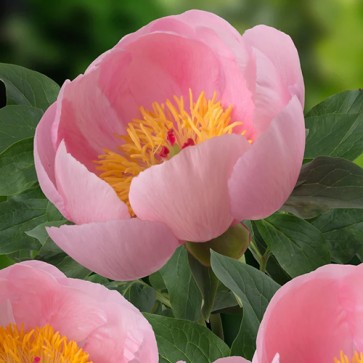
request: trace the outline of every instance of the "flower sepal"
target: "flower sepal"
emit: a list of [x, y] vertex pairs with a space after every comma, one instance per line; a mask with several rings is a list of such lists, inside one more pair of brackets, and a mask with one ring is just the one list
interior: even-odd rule
[[210, 248], [220, 254], [236, 259], [239, 259], [246, 251], [250, 243], [250, 231], [243, 223], [239, 223], [230, 227], [228, 230], [218, 237], [207, 242], [201, 243], [186, 242], [185, 245], [189, 253], [203, 265], [209, 267], [210, 265]]

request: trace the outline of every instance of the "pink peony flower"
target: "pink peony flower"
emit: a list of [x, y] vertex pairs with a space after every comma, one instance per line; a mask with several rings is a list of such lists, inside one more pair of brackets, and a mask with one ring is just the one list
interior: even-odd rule
[[35, 138], [35, 165], [42, 190], [68, 220], [76, 224], [47, 229], [48, 233], [58, 246], [84, 266], [104, 276], [119, 280], [130, 280], [145, 276], [159, 269], [183, 241], [204, 242], [222, 235], [235, 221], [264, 218], [279, 209], [291, 192], [297, 180], [303, 156], [305, 137], [303, 111], [304, 87], [297, 51], [288, 35], [267, 26], [258, 26], [246, 31], [242, 36], [227, 22], [212, 13], [193, 10], [180, 15], [159, 19], [125, 37], [113, 48], [94, 61], [82, 76], [64, 83], [57, 100], [45, 113], [37, 128]]
[[257, 349], [253, 362], [264, 363], [270, 363], [275, 354], [279, 353], [281, 362], [309, 363], [343, 363], [347, 362], [358, 363], [363, 361], [363, 295], [362, 291], [363, 271], [363, 264], [358, 266], [344, 265], [330, 265], [324, 266], [311, 273], [297, 277], [279, 289], [272, 299], [266, 311], [260, 326], [257, 339]]
[[0, 362], [22, 362], [37, 363], [61, 361], [84, 363], [158, 362], [158, 355], [155, 337], [151, 326], [136, 308], [115, 291], [110, 291], [101, 285], [81, 280], [68, 278], [54, 266], [38, 261], [28, 261], [13, 265], [0, 271]]

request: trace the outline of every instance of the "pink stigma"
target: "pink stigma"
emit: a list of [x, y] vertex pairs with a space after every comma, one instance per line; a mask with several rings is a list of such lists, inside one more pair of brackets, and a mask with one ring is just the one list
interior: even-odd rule
[[40, 357], [35, 357], [33, 363], [38, 363], [42, 360], [41, 359]]
[[160, 157], [162, 158], [166, 158], [170, 152], [170, 151], [167, 147], [163, 146], [159, 154]]
[[175, 144], [176, 140], [175, 133], [174, 135], [174, 131], [175, 130], [172, 129], [168, 130], [167, 135], [167, 140], [170, 144], [172, 146]]
[[193, 139], [192, 138], [188, 138], [186, 142], [182, 145], [182, 149], [186, 148], [186, 147], [195, 145], [195, 143]]

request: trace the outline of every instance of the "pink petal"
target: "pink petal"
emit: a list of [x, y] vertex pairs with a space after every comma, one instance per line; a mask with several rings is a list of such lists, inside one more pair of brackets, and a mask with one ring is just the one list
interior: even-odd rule
[[[137, 43], [140, 37], [146, 36], [148, 41], [155, 36], [158, 46], [153, 49], [159, 51], [160, 45], [158, 39], [161, 32], [176, 36], [171, 46], [166, 49], [179, 52], [175, 44], [183, 42], [187, 45], [186, 38], [194, 49], [193, 43], [197, 40], [198, 56], [185, 58], [185, 54], [189, 56], [190, 50], [186, 50], [179, 55], [171, 56], [167, 52], [161, 61], [166, 64], [165, 70], [180, 71], [190, 68], [195, 71], [190, 77], [184, 75], [184, 79], [195, 95], [199, 90], [199, 83], [208, 94], [215, 90], [225, 106], [234, 105], [233, 118], [244, 121], [247, 128], [251, 128], [249, 124], [253, 114], [253, 107], [251, 91], [255, 82], [255, 74], [253, 61], [250, 48], [246, 46], [241, 34], [226, 21], [218, 16], [209, 12], [197, 10], [191, 10], [179, 15], [162, 18], [152, 22], [134, 33], [127, 36], [120, 41], [116, 48], [128, 49], [129, 45], [133, 42]], [[214, 71], [220, 68], [218, 79], [210, 90], [208, 84], [216, 78], [204, 70]], [[208, 65], [211, 50], [217, 58], [219, 66]], [[143, 75], [148, 73], [150, 67], [139, 67]], [[163, 76], [158, 79], [157, 86], [165, 84]], [[196, 88], [192, 86], [194, 79], [199, 80]], [[158, 94], [158, 87], [151, 92]], [[163, 101], [163, 97], [157, 97], [154, 99]], [[202, 62], [205, 65], [197, 66], [198, 62]], [[181, 94], [187, 94], [185, 88]], [[178, 95], [174, 89], [173, 94]], [[192, 54], [196, 52], [193, 48]]]
[[72, 226], [66, 225], [56, 228], [52, 227], [47, 229], [50, 236], [57, 245], [78, 262], [96, 273], [115, 280], [132, 280], [149, 275], [163, 266], [179, 245], [178, 241], [166, 226], [160, 223], [145, 221], [135, 218], [126, 220], [111, 221]]
[[233, 215], [237, 220], [265, 218], [280, 208], [292, 191], [297, 181], [303, 157], [305, 138], [304, 118], [300, 103], [294, 96], [286, 107], [271, 123], [268, 129], [253, 143], [251, 148], [236, 162], [229, 183]]
[[174, 95], [179, 96], [186, 96], [187, 101], [190, 88], [197, 97], [203, 89], [210, 98], [215, 90], [220, 95], [224, 87], [224, 82], [219, 61], [210, 49], [197, 39], [189, 39], [173, 34], [159, 32], [138, 37], [134, 42], [128, 43], [123, 47], [125, 53], [124, 57], [128, 56], [128, 63], [121, 66], [116, 55], [105, 57], [100, 68], [101, 75], [100, 84], [102, 91], [110, 101], [113, 108], [118, 111], [119, 119], [126, 123], [141, 115], [139, 111], [140, 106], [150, 109], [153, 102], [164, 102], [168, 99], [172, 99]]
[[254, 52], [256, 68], [256, 78], [254, 86], [254, 101], [255, 107], [253, 117], [253, 123], [255, 132], [254, 137], [258, 137], [267, 129], [271, 122], [282, 110], [289, 101], [291, 97], [287, 89], [283, 84], [279, 74], [280, 70], [276, 69], [274, 63], [262, 53], [255, 48]]
[[126, 204], [121, 201], [111, 186], [94, 174], [88, 171], [86, 167], [76, 160], [72, 155], [67, 152], [64, 142], [62, 142], [57, 151], [55, 162], [55, 170], [57, 186], [59, 192], [63, 198], [65, 213], [66, 218], [78, 224], [94, 222], [101, 222], [114, 219], [125, 219], [129, 218], [129, 213]]
[[154, 166], [146, 170], [132, 180], [129, 197], [132, 208], [138, 217], [144, 220], [159, 221], [165, 223], [173, 232], [178, 239], [196, 242], [204, 242], [216, 237], [223, 233], [231, 224], [233, 220], [230, 210], [227, 182], [235, 162], [244, 151], [248, 149], [249, 145], [243, 137], [236, 135], [225, 135], [210, 139], [201, 144], [184, 149], [177, 155], [162, 164]]
[[290, 90], [291, 96], [297, 95], [302, 108], [304, 104], [304, 84], [298, 54], [293, 42], [288, 35], [273, 28], [264, 25], [260, 25], [246, 31], [243, 36], [244, 40], [254, 48], [258, 49], [272, 61], [279, 73], [281, 79], [286, 88]]
[[55, 148], [52, 142], [51, 133], [52, 127], [56, 114], [57, 103], [53, 103], [47, 110], [40, 121], [35, 131], [34, 144], [34, 156], [35, 166], [39, 183], [46, 197], [63, 213], [64, 211], [64, 205], [62, 196], [59, 193], [56, 188], [55, 181], [54, 168]]
[[[99, 86], [100, 70], [96, 69], [92, 72], [88, 72], [87, 75], [81, 75], [71, 82], [66, 81], [63, 85], [57, 100], [58, 107], [56, 121], [54, 125], [54, 141], [57, 145], [64, 139], [66, 143], [68, 151], [79, 161], [91, 171], [95, 171], [95, 162], [99, 155], [104, 153], [104, 149], [114, 149], [120, 144], [120, 140], [115, 136], [125, 133], [125, 129], [118, 116], [109, 101], [104, 95]], [[121, 61], [119, 67], [123, 66]]]
[[[67, 279], [62, 273], [55, 273], [44, 263], [35, 264], [20, 263], [0, 271], [0, 305], [4, 299], [11, 302], [16, 324], [24, 324], [25, 330], [48, 324], [68, 338], [76, 341], [79, 346], [89, 353], [92, 361], [96, 363], [113, 363], [142, 361], [156, 363], [158, 359], [157, 347], [154, 334], [150, 325], [138, 310], [128, 302], [117, 292], [108, 290], [104, 286], [85, 281], [73, 279]], [[31, 314], [29, 314], [29, 304], [31, 304]]]
[[363, 263], [359, 266], [337, 265], [327, 265], [311, 273], [295, 278], [281, 288], [272, 299], [266, 311], [260, 327], [257, 339], [257, 353], [260, 363], [269, 362], [278, 351], [282, 362], [294, 362], [299, 363], [312, 362], [331, 363], [341, 350], [350, 358], [355, 350], [363, 352], [363, 328], [361, 322], [363, 318], [363, 295], [361, 287], [363, 272]]

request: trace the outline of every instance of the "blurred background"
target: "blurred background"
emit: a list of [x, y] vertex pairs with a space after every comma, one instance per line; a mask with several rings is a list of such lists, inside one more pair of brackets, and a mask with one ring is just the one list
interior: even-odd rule
[[293, 39], [299, 51], [306, 85], [306, 106], [307, 110], [326, 97], [344, 90], [363, 87], [363, 0], [357, 0], [120, 0], [63, 0], [59, 1], [39, 0], [0, 0], [0, 62], [15, 63], [44, 73], [61, 84], [66, 79], [72, 79], [84, 71], [88, 64], [101, 53], [113, 46], [124, 35], [134, 31], [156, 18], [197, 8], [214, 12], [227, 20], [241, 32], [248, 28], [261, 23], [273, 26], [289, 34]]

